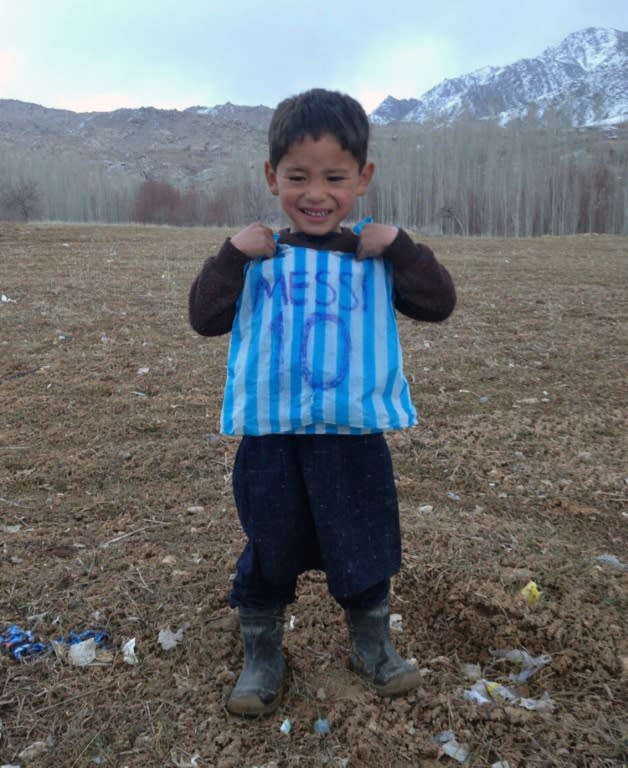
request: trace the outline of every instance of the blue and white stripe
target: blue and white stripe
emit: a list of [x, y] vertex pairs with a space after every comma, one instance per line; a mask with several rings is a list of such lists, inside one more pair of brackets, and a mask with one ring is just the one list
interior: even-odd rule
[[403, 370], [403, 362], [392, 296], [392, 267], [383, 259], [356, 260], [355, 255], [280, 244], [275, 258], [252, 260], [245, 268], [244, 288], [238, 302], [230, 344], [221, 425], [222, 433], [258, 435], [277, 433], [341, 433], [356, 434], [404, 428], [416, 424], [417, 418]]

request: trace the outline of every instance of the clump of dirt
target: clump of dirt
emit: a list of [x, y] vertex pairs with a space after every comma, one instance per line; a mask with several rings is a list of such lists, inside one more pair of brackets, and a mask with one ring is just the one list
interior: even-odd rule
[[[223, 704], [242, 662], [236, 615], [226, 607], [229, 580], [244, 542], [231, 497], [230, 474], [237, 441], [216, 434], [228, 338], [201, 339], [187, 325], [187, 289], [201, 262], [228, 234], [216, 229], [0, 225], [0, 245], [4, 268], [0, 290], [2, 403], [0, 493], [0, 631], [16, 623], [44, 642], [90, 627], [108, 632], [113, 652], [98, 663], [79, 668], [53, 652], [27, 664], [0, 654], [4, 677], [0, 700], [0, 753], [5, 763], [44, 766], [196, 766], [280, 768], [284, 766], [455, 766], [433, 739], [448, 729], [469, 752], [468, 765], [619, 767], [626, 764], [626, 541], [623, 395], [625, 342], [621, 279], [627, 239], [608, 237], [545, 238], [534, 240], [439, 239], [431, 243], [456, 280], [461, 302], [452, 319], [439, 326], [400, 321], [406, 369], [422, 419], [419, 427], [390, 436], [404, 531], [403, 567], [393, 586], [392, 608], [402, 619], [394, 640], [401, 653], [418, 661], [423, 681], [419, 690], [395, 700], [381, 700], [348, 671], [348, 636], [340, 608], [329, 598], [323, 573], [306, 573], [286, 620], [285, 647], [290, 666], [288, 691], [277, 714], [249, 722], [228, 716]], [[478, 665], [482, 678], [509, 686], [526, 699], [551, 698], [555, 706], [539, 712], [499, 698], [481, 705], [464, 696], [474, 683], [465, 665]], [[522, 685], [509, 678], [521, 668], [490, 653], [497, 648], [552, 658]], [[537, 583], [541, 597], [532, 605], [520, 593], [529, 581]], [[179, 640], [170, 650], [161, 645], [158, 633], [169, 627]], [[138, 663], [127, 664], [121, 648], [134, 638]], [[328, 719], [329, 735], [314, 733], [313, 722]], [[293, 725], [289, 735], [279, 731], [285, 718]]]

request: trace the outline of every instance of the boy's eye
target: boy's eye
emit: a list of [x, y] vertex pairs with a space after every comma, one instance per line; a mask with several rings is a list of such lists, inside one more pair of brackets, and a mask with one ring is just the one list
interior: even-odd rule
[[331, 182], [338, 182], [343, 181], [345, 177], [341, 175], [332, 175], [334, 176], [329, 176], [328, 179]]
[[290, 180], [288, 181], [296, 182], [300, 182], [304, 181], [305, 177], [302, 175], [295, 174], [291, 174], [286, 177]]

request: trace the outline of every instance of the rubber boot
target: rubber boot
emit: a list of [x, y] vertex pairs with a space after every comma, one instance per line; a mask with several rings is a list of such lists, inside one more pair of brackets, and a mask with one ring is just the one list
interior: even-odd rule
[[283, 627], [284, 623], [283, 611], [275, 609], [267, 610], [240, 608], [240, 631], [244, 653], [243, 667], [239, 678], [226, 703], [228, 711], [236, 715], [255, 716], [272, 713], [280, 704], [286, 669], [286, 664], [282, 650]]
[[419, 686], [420, 682], [420, 673], [415, 665], [403, 659], [396, 651], [393, 646], [390, 633], [388, 600], [369, 609], [363, 610], [352, 609], [345, 611], [352, 647], [350, 662], [350, 668], [369, 683], [379, 696], [394, 696], [403, 694]]

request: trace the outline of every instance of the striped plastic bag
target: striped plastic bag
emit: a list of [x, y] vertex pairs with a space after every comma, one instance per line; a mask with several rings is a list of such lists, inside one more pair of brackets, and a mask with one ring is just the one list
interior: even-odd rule
[[392, 294], [392, 267], [383, 259], [358, 260], [351, 254], [279, 244], [275, 258], [251, 260], [246, 266], [243, 290], [238, 302], [228, 354], [227, 377], [221, 419], [221, 431], [226, 434], [322, 433], [357, 434], [405, 428], [418, 421], [404, 373]]

